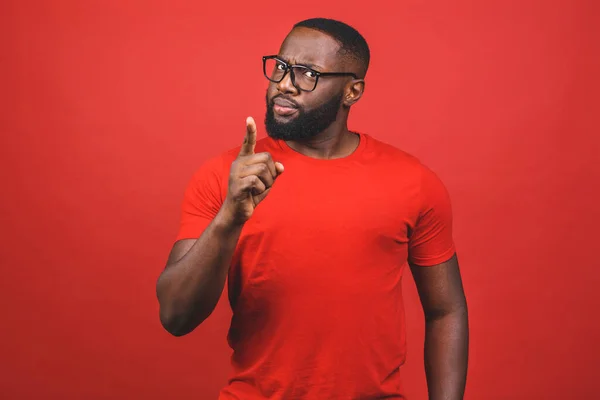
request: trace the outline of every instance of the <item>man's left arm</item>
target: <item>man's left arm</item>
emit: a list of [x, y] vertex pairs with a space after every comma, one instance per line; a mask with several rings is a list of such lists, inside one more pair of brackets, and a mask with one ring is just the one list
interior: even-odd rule
[[468, 326], [468, 311], [456, 254], [450, 260], [433, 266], [421, 266], [411, 263], [411, 269], [423, 308], [426, 324], [425, 344], [424, 348], [425, 368], [430, 400], [462, 400], [464, 394], [467, 374], [469, 331]]

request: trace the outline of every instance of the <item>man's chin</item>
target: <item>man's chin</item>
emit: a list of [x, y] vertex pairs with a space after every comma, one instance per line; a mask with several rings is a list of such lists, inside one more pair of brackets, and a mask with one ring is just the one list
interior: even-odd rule
[[274, 113], [273, 115], [273, 119], [277, 124], [285, 126], [289, 123], [291, 123], [297, 119], [298, 118], [298, 114], [299, 113], [295, 112], [293, 114], [287, 115], [281, 115]]
[[267, 132], [268, 136], [274, 139], [286, 140], [290, 140], [291, 136], [288, 132], [277, 129], [273, 130], [274, 129], [267, 129]]
[[265, 120], [265, 124], [267, 133], [271, 138], [288, 141], [289, 140], [298, 140], [303, 138], [303, 129], [299, 126], [299, 122], [301, 115], [297, 112], [290, 115], [279, 115], [271, 110], [269, 110], [266, 115]]
[[293, 140], [296, 134], [285, 128], [287, 127], [283, 124], [278, 124], [271, 126], [267, 126], [267, 135], [274, 139], [287, 140]]

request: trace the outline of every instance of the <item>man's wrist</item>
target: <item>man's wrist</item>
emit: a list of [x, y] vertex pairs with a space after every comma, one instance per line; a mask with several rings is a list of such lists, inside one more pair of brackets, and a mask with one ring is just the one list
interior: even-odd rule
[[215, 217], [213, 221], [213, 225], [219, 232], [228, 233], [233, 233], [242, 229], [244, 224], [237, 221], [233, 215], [224, 204], [219, 211]]

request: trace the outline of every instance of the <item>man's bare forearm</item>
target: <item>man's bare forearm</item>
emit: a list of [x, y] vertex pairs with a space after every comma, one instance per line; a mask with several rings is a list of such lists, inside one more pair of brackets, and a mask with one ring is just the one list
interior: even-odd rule
[[463, 400], [466, 381], [468, 358], [468, 315], [466, 306], [447, 314], [426, 319], [425, 352], [425, 364], [430, 400]]
[[185, 335], [194, 329], [211, 314], [217, 304], [223, 290], [232, 257], [241, 233], [242, 226], [234, 224], [220, 212], [188, 251], [177, 259], [171, 260], [157, 281], [157, 295], [160, 306], [160, 317], [162, 325], [172, 334], [178, 336]]

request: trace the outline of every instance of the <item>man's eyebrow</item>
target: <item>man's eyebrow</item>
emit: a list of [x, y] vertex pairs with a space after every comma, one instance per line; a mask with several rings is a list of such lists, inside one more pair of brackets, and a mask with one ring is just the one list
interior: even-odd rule
[[[325, 69], [325, 68], [319, 65], [307, 62], [297, 62], [299, 63], [295, 63], [295, 65], [299, 65], [304, 66], [317, 70], [321, 70]], [[283, 61], [284, 61], [289, 64], [289, 59], [287, 59], [284, 57], [278, 55], [277, 57]]]

